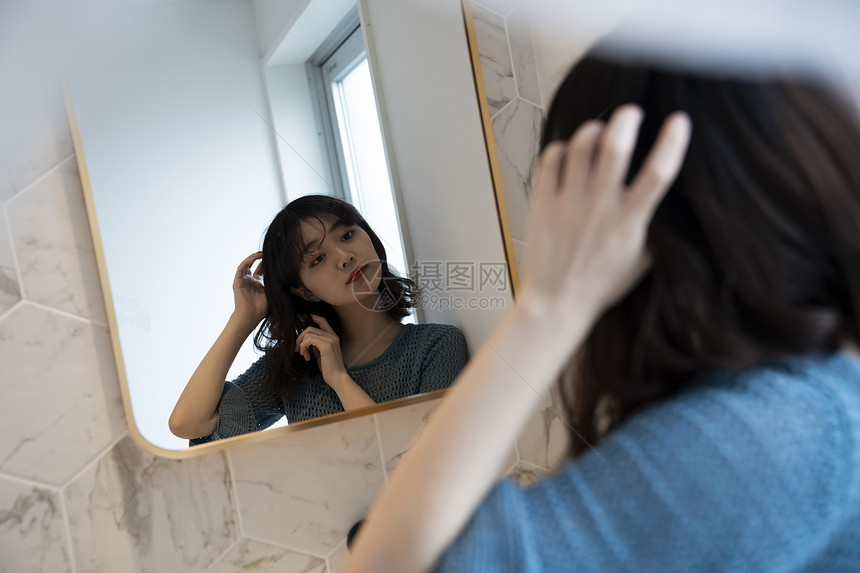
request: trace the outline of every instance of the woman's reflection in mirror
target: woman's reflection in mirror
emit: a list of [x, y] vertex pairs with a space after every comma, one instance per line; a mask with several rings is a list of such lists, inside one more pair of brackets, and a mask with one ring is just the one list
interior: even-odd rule
[[[263, 250], [250, 255], [239, 264], [233, 281], [234, 309], [225, 327], [188, 382], [171, 415], [169, 425], [174, 435], [190, 439], [192, 445], [265, 429], [284, 416], [292, 423], [449, 387], [469, 358], [464, 336], [458, 328], [444, 324], [401, 324], [418, 299], [419, 286], [409, 278], [399, 277], [389, 269], [384, 245], [359, 212], [347, 202], [324, 195], [308, 195], [290, 202], [272, 221], [263, 240]], [[242, 344], [256, 328], [254, 344], [264, 355], [233, 381], [224, 380]]]

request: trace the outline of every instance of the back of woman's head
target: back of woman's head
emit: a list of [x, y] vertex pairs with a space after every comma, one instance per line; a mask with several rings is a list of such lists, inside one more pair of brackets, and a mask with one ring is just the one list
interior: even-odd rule
[[357, 225], [368, 234], [381, 265], [380, 293], [384, 296], [382, 309], [397, 321], [408, 315], [417, 297], [417, 285], [409, 279], [397, 276], [388, 268], [386, 252], [380, 239], [353, 205], [337, 198], [323, 195], [307, 195], [292, 201], [275, 216], [264, 237], [262, 253], [263, 279], [269, 312], [255, 335], [255, 346], [265, 352], [267, 378], [273, 387], [284, 395], [290, 397], [290, 383], [298, 375], [305, 375], [318, 369], [315, 363], [299, 360], [294, 348], [298, 334], [313, 323], [310, 313], [324, 316], [338, 336], [342, 336], [342, 326], [338, 315], [330, 304], [322, 300], [310, 301], [296, 294], [292, 289], [304, 289], [299, 273], [306, 253], [301, 228], [302, 221], [316, 222], [326, 228], [323, 218], [330, 218], [347, 226]]
[[710, 369], [750, 369], [783, 355], [833, 352], [845, 338], [857, 340], [860, 289], [860, 131], [851, 108], [829, 89], [801, 81], [781, 79], [726, 79], [589, 56], [574, 67], [557, 92], [546, 119], [541, 148], [556, 140], [567, 140], [583, 122], [600, 117], [607, 120], [617, 106], [635, 102], [645, 111], [639, 139], [628, 177], [637, 172], [665, 117], [679, 109], [689, 114], [694, 130], [681, 172], [654, 215], [646, 240], [654, 265], [641, 283], [600, 318], [563, 384], [570, 420], [582, 437], [572, 440], [571, 455], [578, 455], [644, 405], [667, 397], [685, 387], [695, 375]]

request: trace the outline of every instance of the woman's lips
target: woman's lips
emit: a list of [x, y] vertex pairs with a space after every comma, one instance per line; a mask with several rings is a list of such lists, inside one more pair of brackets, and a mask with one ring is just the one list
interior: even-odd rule
[[366, 269], [367, 265], [363, 265], [365, 266], [360, 267], [354, 271], [353, 272], [348, 281], [347, 284], [350, 284], [356, 280], [363, 275], [365, 269]]

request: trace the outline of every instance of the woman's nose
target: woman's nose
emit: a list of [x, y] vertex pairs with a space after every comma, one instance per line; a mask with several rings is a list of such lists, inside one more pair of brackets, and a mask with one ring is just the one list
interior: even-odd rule
[[349, 253], [343, 252], [341, 253], [342, 263], [342, 268], [346, 268], [353, 260], [354, 256]]

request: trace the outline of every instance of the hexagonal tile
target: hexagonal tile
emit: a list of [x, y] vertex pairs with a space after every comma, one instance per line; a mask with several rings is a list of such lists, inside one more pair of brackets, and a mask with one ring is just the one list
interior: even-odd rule
[[496, 114], [517, 95], [509, 46], [505, 27], [504, 18], [478, 5], [473, 5], [473, 11], [474, 21], [484, 86], [491, 116]]
[[18, 195], [6, 205], [25, 295], [27, 299], [61, 310], [106, 324], [104, 305], [76, 161], [73, 156], [30, 188]]
[[532, 41], [529, 16], [529, 2], [524, 2], [515, 8], [506, 18], [506, 25], [508, 32], [511, 55], [518, 96], [538, 106], [542, 102]]
[[0, 403], [0, 471], [56, 485], [62, 485], [111, 442], [126, 431], [119, 388], [108, 331], [102, 327], [24, 302], [0, 321], [0, 378], [3, 382], [4, 399]]
[[244, 530], [251, 537], [322, 556], [327, 555], [345, 538], [351, 526], [364, 517], [384, 482], [380, 452], [372, 416], [364, 416], [345, 421], [312, 428], [229, 450]]
[[21, 483], [0, 477], [0, 553], [2, 560], [0, 567], [3, 571], [28, 572], [55, 572], [72, 571], [71, 560], [68, 546], [63, 534], [64, 527], [59, 495], [51, 490]]
[[172, 571], [203, 572], [239, 538], [238, 526], [227, 459], [223, 452], [182, 460], [158, 458], [137, 448], [127, 436], [65, 488], [65, 492], [76, 565], [79, 572], [128, 571], [131, 563], [138, 572]]
[[512, 236], [519, 240], [524, 240], [528, 210], [528, 199], [534, 174], [537, 164], [542, 116], [541, 110], [527, 101], [517, 98], [515, 102], [509, 105], [493, 118], [492, 126], [501, 176]]

